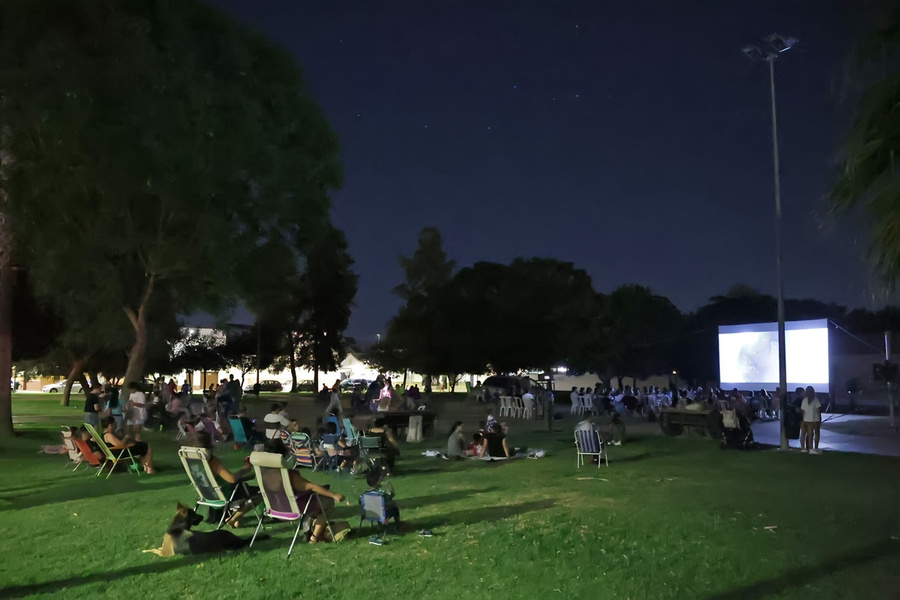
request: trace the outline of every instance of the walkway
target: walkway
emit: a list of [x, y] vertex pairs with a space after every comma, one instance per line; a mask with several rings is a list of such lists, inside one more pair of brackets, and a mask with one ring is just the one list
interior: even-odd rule
[[[878, 417], [840, 414], [834, 415], [824, 414], [821, 432], [820, 449], [827, 450], [871, 454], [900, 457], [900, 434], [892, 431], [889, 417]], [[780, 445], [778, 420], [767, 422], [755, 422], [752, 427], [755, 440], [763, 444]], [[799, 440], [789, 440], [790, 445], [795, 449], [799, 447]]]

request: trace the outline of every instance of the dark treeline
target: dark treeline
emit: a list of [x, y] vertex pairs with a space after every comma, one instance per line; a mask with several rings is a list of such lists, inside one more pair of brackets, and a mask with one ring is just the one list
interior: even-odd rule
[[[394, 371], [408, 370], [428, 375], [447, 375], [453, 383], [461, 373], [510, 372], [527, 369], [546, 370], [563, 365], [577, 372], [595, 372], [600, 379], [647, 376], [677, 372], [685, 382], [700, 384], [717, 379], [717, 335], [719, 326], [776, 321], [776, 298], [738, 284], [693, 313], [683, 313], [668, 299], [639, 284], [626, 284], [605, 295], [594, 290], [586, 272], [569, 263], [547, 258], [517, 259], [508, 265], [485, 262], [457, 270], [444, 253], [438, 230], [425, 228], [414, 256], [401, 259], [408, 280], [395, 290], [406, 302], [390, 323], [385, 339], [370, 350], [370, 355], [381, 368]], [[826, 319], [857, 335], [900, 329], [900, 309], [893, 307], [875, 312], [841, 306], [812, 299], [786, 300], [787, 320]]]

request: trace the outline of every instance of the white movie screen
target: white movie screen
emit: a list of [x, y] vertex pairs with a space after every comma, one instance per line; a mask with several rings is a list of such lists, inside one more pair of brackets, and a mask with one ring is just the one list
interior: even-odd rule
[[[738, 388], [744, 390], [754, 390], [765, 389], [772, 392], [779, 384], [779, 356], [777, 323], [754, 324], [718, 327], [720, 384], [723, 389]], [[788, 390], [811, 385], [823, 391], [829, 385], [829, 353], [827, 320], [787, 321], [785, 329]]]

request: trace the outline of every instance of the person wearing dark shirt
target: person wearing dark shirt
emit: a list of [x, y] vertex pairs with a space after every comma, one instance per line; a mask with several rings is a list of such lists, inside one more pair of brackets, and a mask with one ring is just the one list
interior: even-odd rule
[[506, 436], [502, 433], [502, 429], [499, 423], [495, 422], [491, 424], [489, 431], [484, 436], [479, 457], [506, 458], [511, 457], [513, 453], [510, 449], [507, 442]]
[[383, 381], [380, 375], [378, 376], [375, 381], [371, 382], [368, 387], [365, 398], [366, 405], [370, 407], [371, 412], [376, 412], [376, 406], [380, 397], [381, 391], [383, 387]]
[[99, 396], [100, 390], [100, 385], [95, 383], [91, 387], [90, 392], [87, 394], [84, 406], [84, 422], [92, 425], [95, 427], [99, 427], [99, 414], [100, 400]]
[[102, 462], [104, 458], [103, 454], [100, 448], [93, 439], [91, 435], [85, 427], [81, 426], [78, 431], [81, 438], [87, 445], [95, 459]]

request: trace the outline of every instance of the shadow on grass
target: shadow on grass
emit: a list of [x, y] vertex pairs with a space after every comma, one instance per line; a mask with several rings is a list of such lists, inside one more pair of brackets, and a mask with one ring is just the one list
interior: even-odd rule
[[427, 505], [431, 505], [465, 498], [473, 495], [492, 492], [501, 489], [495, 486], [481, 489], [469, 489], [417, 497], [407, 498], [401, 498], [397, 500], [398, 504], [402, 509], [406, 508], [410, 509], [419, 508]]
[[4, 490], [0, 495], [0, 500], [10, 504], [0, 505], [0, 511], [21, 509], [44, 505], [106, 496], [114, 494], [133, 492], [140, 492], [177, 486], [185, 487], [184, 481], [176, 478], [172, 478], [150, 482], [138, 481], [133, 474], [117, 473], [112, 477], [126, 477], [135, 478], [131, 481], [109, 481], [96, 476], [92, 473], [89, 477], [85, 476], [84, 481], [78, 481], [73, 485], [68, 481], [60, 485], [52, 486], [35, 486], [23, 487], [15, 491]]
[[198, 555], [196, 556], [187, 556], [176, 559], [163, 559], [143, 565], [125, 567], [114, 571], [97, 573], [85, 576], [78, 575], [46, 582], [0, 588], [0, 598], [21, 598], [40, 593], [50, 593], [65, 589], [70, 589], [94, 583], [107, 582], [138, 575], [159, 573], [209, 560], [210, 555]]
[[783, 594], [790, 588], [799, 587], [813, 583], [821, 577], [839, 572], [846, 569], [862, 565], [876, 559], [893, 556], [900, 554], [900, 541], [886, 540], [861, 549], [850, 551], [820, 563], [814, 566], [802, 566], [787, 572], [777, 577], [751, 584], [726, 592], [709, 596], [709, 600], [747, 600]]
[[619, 464], [624, 463], [635, 462], [643, 460], [651, 457], [654, 454], [646, 451], [638, 454], [624, 456], [620, 458], [613, 458], [612, 462]]
[[552, 508], [557, 502], [553, 499], [540, 500], [510, 505], [488, 507], [452, 512], [442, 515], [423, 517], [414, 521], [416, 529], [431, 529], [443, 526], [469, 525], [483, 522], [494, 521], [517, 516], [530, 512]]

